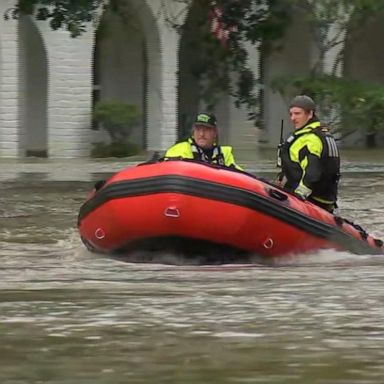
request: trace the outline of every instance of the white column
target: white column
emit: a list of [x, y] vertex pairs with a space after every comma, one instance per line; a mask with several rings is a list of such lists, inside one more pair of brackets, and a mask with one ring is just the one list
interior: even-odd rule
[[73, 157], [89, 157], [91, 134], [90, 130], [92, 103], [92, 75], [93, 69], [92, 62], [93, 56], [94, 32], [92, 26], [88, 26], [87, 31], [73, 39], [68, 32], [62, 29], [55, 31], [51, 30], [47, 22], [36, 23], [41, 30], [46, 44], [48, 62], [48, 157], [66, 158]]
[[[184, 21], [187, 9], [185, 4], [170, 0], [163, 4], [157, 0], [147, 0], [154, 16], [155, 24], [150, 27], [158, 30], [158, 46], [153, 45], [148, 47], [148, 51], [152, 53], [152, 60], [149, 58], [150, 71], [149, 76], [149, 96], [152, 106], [158, 106], [160, 112], [156, 121], [153, 119], [154, 115], [149, 116], [148, 125], [148, 149], [152, 150], [157, 149], [165, 149], [173, 144], [177, 137], [177, 93], [179, 45], [180, 36], [175, 29], [171, 26], [167, 17], [171, 18], [177, 18], [177, 23], [181, 25]], [[155, 56], [153, 52], [154, 49], [159, 53]], [[152, 44], [156, 41], [152, 38]]]
[[177, 104], [178, 76], [177, 78], [178, 64], [178, 52], [179, 36], [174, 29], [172, 29], [168, 26], [163, 26], [162, 31], [162, 39], [163, 43], [162, 48], [162, 95], [161, 99], [162, 105], [162, 111], [163, 121], [160, 148], [166, 148], [175, 143], [177, 136], [177, 123], [178, 117]]
[[[258, 146], [259, 130], [255, 125], [253, 120], [248, 120], [248, 112], [246, 106], [244, 105], [238, 108], [234, 104], [235, 100], [232, 96], [230, 99], [229, 130], [228, 144], [232, 145], [236, 149], [246, 152], [250, 151], [253, 152], [257, 151]], [[260, 54], [258, 46], [253, 46], [249, 44], [247, 47], [248, 55], [248, 64], [254, 75], [255, 79], [260, 79]], [[260, 109], [260, 105], [255, 108]]]
[[5, 20], [3, 16], [5, 11], [15, 6], [16, 0], [4, 0], [0, 2], [0, 157], [19, 157], [19, 129], [20, 125], [19, 110], [19, 87], [20, 83], [19, 76], [18, 47], [18, 21], [13, 19]]
[[[349, 14], [345, 13], [343, 9], [339, 10], [340, 17], [339, 21], [332, 24], [327, 31], [326, 42], [333, 42], [336, 44], [334, 46], [326, 51], [324, 57], [323, 66], [323, 70], [325, 74], [341, 77], [343, 76], [344, 64], [343, 60], [339, 60], [339, 55], [344, 49], [345, 45], [345, 41], [347, 34], [347, 25], [349, 18]], [[331, 121], [335, 120], [339, 116], [341, 112], [339, 107], [335, 106], [330, 112], [331, 115], [324, 117]], [[340, 133], [336, 133], [337, 138], [341, 137]]]
[[343, 64], [344, 64], [342, 60], [337, 61], [340, 54], [343, 50], [345, 45], [345, 40], [347, 32], [346, 30], [340, 32], [338, 25], [333, 24], [329, 29], [328, 34], [327, 41], [337, 40], [341, 43], [331, 48], [325, 52], [323, 69], [324, 73], [328, 74], [332, 74], [338, 77], [343, 76]]

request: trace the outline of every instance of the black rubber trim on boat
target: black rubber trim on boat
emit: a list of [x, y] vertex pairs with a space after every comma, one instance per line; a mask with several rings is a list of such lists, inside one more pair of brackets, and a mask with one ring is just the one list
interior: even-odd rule
[[248, 190], [224, 184], [178, 175], [166, 175], [116, 182], [106, 186], [100, 190], [80, 208], [78, 222], [94, 210], [109, 200], [128, 197], [139, 196], [162, 193], [179, 193], [228, 203], [248, 208], [271, 216], [281, 221], [319, 238], [323, 238], [331, 241], [354, 253], [361, 254], [374, 253], [381, 254], [382, 250], [371, 247], [365, 242], [358, 240], [351, 235], [334, 226], [328, 224], [305, 215], [289, 207], [287, 203], [276, 204], [276, 201]]

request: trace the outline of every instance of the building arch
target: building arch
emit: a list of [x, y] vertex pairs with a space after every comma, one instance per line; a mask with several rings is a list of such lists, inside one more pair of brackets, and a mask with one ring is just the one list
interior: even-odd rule
[[[93, 104], [100, 100], [117, 100], [138, 106], [142, 116], [140, 125], [132, 132], [130, 140], [146, 150], [153, 143], [159, 142], [161, 133], [159, 126], [162, 114], [161, 107], [161, 61], [160, 38], [157, 22], [149, 5], [144, 0], [126, 0], [121, 3], [124, 11], [122, 16], [110, 11], [105, 11], [102, 16], [95, 35], [93, 69], [94, 87]], [[100, 138], [100, 132], [95, 136]]]
[[[203, 38], [204, 29], [210, 28], [209, 23], [209, 18], [207, 14], [207, 7], [202, 5], [201, 1], [194, 0], [191, 4], [182, 27], [179, 44], [178, 59], [178, 139], [180, 139], [188, 135], [191, 129], [196, 113], [207, 110], [206, 102], [203, 100], [201, 92], [201, 74], [204, 69], [204, 61], [211, 59], [201, 47], [201, 42]], [[218, 123], [220, 127], [220, 140], [224, 142], [228, 140], [230, 125], [231, 98], [228, 94], [223, 94], [218, 96], [213, 110], [218, 118]]]
[[48, 153], [48, 120], [47, 113], [48, 91], [48, 65], [46, 49], [40, 32], [31, 16], [21, 16], [19, 20], [19, 51], [20, 101], [20, 123], [19, 140], [20, 156], [30, 156], [47, 157]]
[[[343, 74], [345, 78], [362, 82], [384, 86], [384, 71], [382, 63], [384, 62], [384, 52], [382, 48], [382, 40], [384, 36], [384, 26], [382, 22], [384, 15], [384, 10], [371, 18], [363, 26], [360, 22], [359, 25], [353, 24], [356, 27], [350, 27], [347, 36], [345, 43]], [[362, 146], [360, 145], [374, 146], [384, 143], [384, 137], [383, 133], [367, 132], [364, 135], [362, 130], [352, 135], [345, 138], [344, 141], [346, 145]]]
[[275, 78], [288, 76], [291, 77], [308, 75], [313, 67], [319, 59], [319, 50], [315, 42], [315, 38], [310, 20], [310, 9], [300, 8], [291, 11], [291, 21], [282, 38], [278, 41], [273, 43], [271, 49], [266, 50], [265, 45], [261, 45], [261, 78], [263, 86], [262, 95], [262, 126], [263, 132], [261, 135], [260, 143], [273, 146], [278, 144], [280, 137], [281, 120], [284, 120], [284, 125], [289, 125], [289, 117], [287, 111], [289, 101], [284, 99], [280, 94], [272, 90], [271, 83]]
[[[3, 62], [4, 58], [3, 49], [3, 35], [1, 29], [0, 32], [0, 111], [4, 111], [3, 100], [3, 88], [2, 86], [3, 82], [2, 80], [4, 76], [3, 69]], [[4, 142], [3, 127], [4, 123], [0, 117], [0, 157], [2, 157], [3, 153], [3, 140]]]

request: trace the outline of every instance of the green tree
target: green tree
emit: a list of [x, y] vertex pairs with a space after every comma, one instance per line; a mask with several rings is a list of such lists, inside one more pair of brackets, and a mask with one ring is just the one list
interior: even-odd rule
[[369, 83], [365, 83], [331, 75], [321, 74], [314, 76], [283, 77], [274, 79], [272, 83], [272, 87], [283, 95], [288, 100], [294, 95], [300, 93], [307, 94], [315, 97], [318, 102], [321, 116], [324, 117], [323, 122], [330, 126], [334, 132], [339, 134], [343, 138], [359, 130], [365, 134], [367, 138], [367, 145], [374, 146], [374, 138], [377, 132], [384, 131], [384, 86]]
[[[345, 0], [341, 1], [329, 0], [307, 0], [311, 7], [307, 13], [308, 21], [312, 27], [313, 35], [319, 51], [318, 59], [311, 68], [308, 75], [300, 76], [287, 76], [276, 78], [272, 81], [272, 88], [278, 91], [288, 100], [295, 94], [304, 93], [316, 97], [322, 115], [335, 132], [339, 132], [342, 138], [358, 130], [366, 134], [368, 146], [374, 146], [376, 133], [384, 129], [384, 86], [376, 84], [364, 83], [344, 77], [340, 65], [344, 60], [346, 47], [350, 39], [355, 38], [371, 20], [384, 12], [384, 3], [372, 0]], [[323, 70], [325, 58], [328, 52], [333, 48], [338, 48], [338, 53], [329, 72], [325, 74]], [[303, 1], [293, 0], [297, 8], [303, 8]]]
[[97, 15], [97, 10], [104, 4], [104, 0], [19, 0], [15, 7], [8, 10], [5, 15], [6, 18], [16, 18], [23, 14], [31, 15], [34, 14], [38, 20], [48, 20], [52, 29], [55, 30], [62, 28], [66, 28], [74, 38], [86, 30], [86, 24], [94, 19]]
[[[192, 71], [199, 84], [200, 96], [209, 107], [213, 108], [218, 100], [218, 94], [229, 94], [233, 96], [237, 107], [245, 106], [248, 111], [249, 118], [254, 120], [257, 126], [260, 115], [260, 99], [261, 79], [256, 77], [249, 64], [248, 49], [262, 43], [266, 50], [272, 47], [271, 42], [282, 37], [285, 29], [289, 23], [289, 8], [291, 0], [218, 0], [214, 1], [200, 0], [178, 0], [186, 5], [186, 9], [190, 9], [192, 2], [199, 11], [194, 14], [195, 20], [199, 28], [195, 35], [195, 44], [199, 53], [198, 65]], [[210, 16], [218, 8], [222, 14], [220, 19], [223, 29], [230, 31], [228, 41], [221, 41], [212, 33]], [[181, 24], [177, 16], [167, 12], [169, 22], [182, 34], [187, 24]]]

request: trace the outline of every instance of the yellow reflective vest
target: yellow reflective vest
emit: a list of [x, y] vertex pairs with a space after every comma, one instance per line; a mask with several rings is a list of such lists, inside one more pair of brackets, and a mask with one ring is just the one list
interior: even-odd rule
[[191, 138], [187, 140], [176, 144], [169, 148], [165, 153], [164, 160], [168, 160], [180, 158], [183, 159], [189, 159], [208, 163], [218, 165], [235, 168], [239, 170], [244, 170], [236, 164], [232, 151], [232, 147], [228, 146], [223, 146], [215, 145], [212, 151], [212, 156], [209, 157], [202, 149], [197, 146]]

